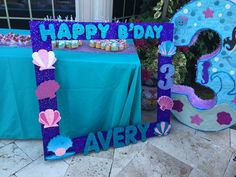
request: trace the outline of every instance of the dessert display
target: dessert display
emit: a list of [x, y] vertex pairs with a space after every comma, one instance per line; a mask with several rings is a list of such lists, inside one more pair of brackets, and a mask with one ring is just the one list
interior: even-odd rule
[[93, 48], [101, 49], [107, 51], [114, 51], [112, 52], [122, 51], [127, 48], [127, 45], [126, 40], [90, 40], [89, 42], [89, 46]]
[[60, 40], [56, 41], [52, 41], [52, 47], [54, 48], [65, 49], [63, 48], [75, 49], [79, 48], [83, 44], [81, 40]]
[[11, 33], [7, 33], [9, 34], [0, 34], [0, 45], [13, 46], [30, 46], [31, 44], [31, 39], [30, 35], [22, 35]]

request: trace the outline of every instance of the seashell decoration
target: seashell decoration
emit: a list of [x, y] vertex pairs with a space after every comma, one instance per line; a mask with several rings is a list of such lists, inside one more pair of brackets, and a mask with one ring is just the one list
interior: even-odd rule
[[173, 106], [174, 106], [174, 102], [173, 101], [170, 97], [166, 96], [161, 96], [157, 101], [157, 102], [160, 106], [160, 109], [163, 111], [168, 110], [172, 110]]
[[163, 42], [159, 45], [158, 50], [160, 51], [158, 51], [161, 55], [165, 57], [169, 57], [173, 56], [176, 52], [176, 48], [173, 42], [171, 41], [167, 41]]
[[171, 130], [171, 126], [170, 123], [166, 122], [159, 122], [161, 123], [157, 123], [156, 127], [154, 129], [154, 134], [158, 136], [165, 136], [169, 134]]
[[39, 50], [38, 52], [34, 52], [32, 55], [33, 59], [33, 64], [34, 64], [40, 67], [39, 70], [41, 71], [50, 69], [54, 69], [56, 68], [52, 65], [58, 60], [55, 57], [55, 56], [54, 52], [50, 51], [48, 52], [47, 50], [43, 49]]
[[57, 127], [58, 127], [58, 123], [60, 120], [61, 119], [59, 111], [55, 110], [55, 111], [51, 109], [47, 109], [47, 110], [40, 112], [39, 117], [39, 122], [44, 125], [44, 128]]
[[38, 98], [38, 100], [40, 100], [48, 98], [52, 99], [56, 97], [56, 94], [55, 94], [60, 87], [60, 85], [54, 80], [49, 80], [47, 81], [46, 81], [42, 83], [37, 87], [36, 91], [36, 95]]
[[48, 151], [53, 152], [57, 157], [61, 157], [66, 155], [66, 151], [71, 147], [72, 147], [73, 142], [72, 141], [70, 138], [60, 135], [59, 135], [55, 137], [50, 140], [50, 142], [49, 142], [47, 147]]

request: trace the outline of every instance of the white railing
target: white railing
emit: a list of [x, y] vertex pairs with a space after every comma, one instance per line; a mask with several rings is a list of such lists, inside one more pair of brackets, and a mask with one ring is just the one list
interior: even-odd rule
[[[43, 17], [41, 18], [37, 18], [33, 17], [32, 12], [31, 4], [31, 0], [28, 0], [28, 9], [27, 9], [29, 12], [29, 16], [27, 17], [15, 17], [15, 16], [13, 17], [9, 15], [9, 10], [7, 2], [7, 0], [3, 0], [5, 9], [6, 16], [0, 16], [0, 20], [1, 19], [7, 20], [8, 28], [11, 29], [11, 21], [9, 20], [41, 20], [45, 19]], [[52, 7], [51, 12], [52, 10], [52, 19], [55, 19], [56, 18], [55, 11], [55, 5], [54, 0], [51, 0]], [[33, 3], [33, 0], [32, 1]]]

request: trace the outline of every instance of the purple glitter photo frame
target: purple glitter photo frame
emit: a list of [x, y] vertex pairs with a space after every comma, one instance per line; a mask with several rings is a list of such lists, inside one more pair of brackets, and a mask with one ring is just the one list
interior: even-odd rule
[[[171, 129], [170, 120], [170, 111], [173, 106], [173, 101], [171, 98], [171, 88], [173, 84], [173, 80], [174, 68], [172, 64], [172, 55], [174, 55], [176, 49], [173, 43], [173, 24], [169, 23], [120, 23], [68, 22], [44, 21], [30, 21], [30, 27], [33, 52], [36, 53], [40, 51], [48, 52], [48, 56], [52, 56], [52, 40], [79, 40], [120, 39], [148, 39], [146, 38], [158, 39], [159, 49], [158, 56], [157, 101], [157, 117], [156, 122], [134, 125], [128, 125], [125, 127], [114, 127], [107, 131], [89, 132], [88, 135], [72, 138], [60, 135], [59, 125], [60, 115], [57, 103], [57, 99], [56, 94], [54, 97], [38, 99], [40, 112], [39, 117], [46, 119], [46, 112], [52, 114], [57, 118], [57, 122], [51, 123], [51, 126], [48, 127], [44, 125], [44, 120], [40, 120], [41, 125], [44, 153], [45, 160], [56, 160], [65, 158], [73, 155], [79, 153], [87, 154], [93, 151], [98, 152], [101, 150], [106, 150], [110, 147], [118, 148], [133, 143], [133, 144], [140, 140], [144, 141], [149, 137], [168, 135]], [[56, 91], [60, 88], [55, 80], [55, 72], [53, 66], [43, 69], [33, 61], [35, 65], [35, 70], [36, 82], [38, 89], [44, 84], [45, 86], [49, 85], [46, 90], [50, 90], [50, 84], [57, 88]]]

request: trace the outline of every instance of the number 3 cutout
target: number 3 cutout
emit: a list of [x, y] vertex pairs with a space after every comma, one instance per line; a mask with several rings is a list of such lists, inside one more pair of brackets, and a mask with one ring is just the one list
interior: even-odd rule
[[172, 112], [179, 121], [192, 128], [204, 131], [218, 131], [230, 127], [236, 123], [236, 53], [236, 29], [234, 17], [236, 16], [236, 0], [197, 0], [189, 3], [173, 16], [172, 21], [175, 25], [174, 42], [176, 46], [190, 46], [195, 43], [200, 32], [206, 29], [213, 30], [219, 34], [222, 42], [217, 50], [211, 54], [206, 56], [203, 56], [198, 60], [197, 65], [196, 82], [204, 86], [212, 89], [215, 93], [215, 98], [208, 100], [203, 100], [196, 95], [191, 87], [178, 85], [174, 85], [172, 88], [172, 97], [174, 100], [174, 107]]
[[175, 70], [173, 65], [171, 64], [166, 64], [162, 66], [161, 65], [160, 72], [164, 74], [165, 74], [165, 80], [159, 80], [158, 85], [159, 88], [163, 90], [167, 90], [171, 88], [173, 85], [173, 80], [172, 76], [174, 75]]

